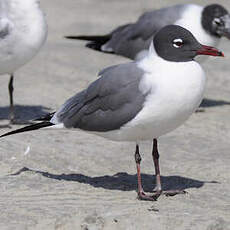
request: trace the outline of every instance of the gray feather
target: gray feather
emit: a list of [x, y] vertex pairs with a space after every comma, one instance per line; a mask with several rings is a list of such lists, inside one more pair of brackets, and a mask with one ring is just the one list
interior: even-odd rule
[[112, 32], [112, 36], [110, 40], [105, 44], [104, 49], [113, 50], [114, 53], [134, 59], [139, 52], [149, 48], [151, 42], [153, 37], [159, 29], [167, 25], [172, 24], [180, 18], [184, 10], [188, 5], [177, 5], [145, 13], [140, 17], [136, 23], [130, 24], [123, 26], [119, 27]]
[[139, 89], [139, 84], [144, 72], [134, 63], [124, 64], [110, 67], [101, 71], [99, 74], [101, 77], [90, 85], [86, 90], [82, 91], [71, 98], [65, 103], [55, 115], [58, 122], [64, 123], [64, 126], [68, 128], [79, 128], [84, 130], [101, 132], [118, 129], [136, 116], [142, 108], [147, 93], [143, 94]]
[[3, 19], [0, 18], [0, 39], [3, 39], [10, 34], [10, 28], [11, 30], [10, 23], [7, 19], [3, 18], [5, 19]]
[[8, 34], [9, 36], [9, 26], [6, 26], [0, 30], [0, 39], [4, 39]]
[[0, 39], [3, 39], [10, 34], [10, 31], [12, 27], [12, 23], [8, 17], [7, 12], [8, 14], [7, 3], [3, 1], [0, 1]]

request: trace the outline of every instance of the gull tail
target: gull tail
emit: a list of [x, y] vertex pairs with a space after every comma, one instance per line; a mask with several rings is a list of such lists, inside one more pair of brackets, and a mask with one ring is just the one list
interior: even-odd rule
[[77, 36], [65, 36], [65, 38], [69, 39], [73, 39], [89, 41], [90, 42], [86, 44], [86, 47], [99, 51], [103, 51], [101, 50], [101, 46], [108, 42], [111, 38], [111, 34], [107, 34], [109, 35], [93, 36], [87, 36], [83, 35]]
[[18, 129], [4, 134], [0, 136], [0, 138], [11, 135], [24, 132], [35, 130], [51, 126], [52, 126], [56, 125], [48, 121], [43, 121], [45, 122], [39, 122], [41, 123], [34, 124]]
[[53, 113], [49, 113], [43, 116], [33, 120], [34, 121], [50, 121], [53, 116], [54, 116], [55, 112], [51, 112]]

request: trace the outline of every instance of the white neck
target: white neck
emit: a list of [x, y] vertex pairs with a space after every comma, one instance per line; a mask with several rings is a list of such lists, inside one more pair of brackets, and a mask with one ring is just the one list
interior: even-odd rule
[[[146, 57], [141, 60], [137, 62], [138, 66], [142, 69], [148, 74], [146, 75], [150, 75], [154, 76], [153, 78], [149, 77], [148, 82], [144, 81], [143, 82], [143, 86], [141, 83], [141, 88], [143, 92], [147, 92], [151, 86], [150, 86], [149, 82], [151, 81], [155, 82], [156, 76], [158, 76], [162, 81], [165, 77], [165, 81], [172, 81], [172, 85], [174, 80], [180, 78], [182, 78], [181, 82], [185, 80], [186, 81], [187, 81], [185, 76], [189, 74], [192, 79], [192, 75], [200, 75], [196, 73], [198, 72], [202, 72], [201, 75], [203, 75], [203, 71], [201, 67], [197, 62], [193, 60], [185, 62], [178, 62], [168, 61], [162, 58], [157, 54], [153, 45], [154, 44], [151, 44], [149, 49], [149, 53]], [[169, 72], [171, 77], [169, 77]], [[187, 79], [189, 78], [188, 76]]]

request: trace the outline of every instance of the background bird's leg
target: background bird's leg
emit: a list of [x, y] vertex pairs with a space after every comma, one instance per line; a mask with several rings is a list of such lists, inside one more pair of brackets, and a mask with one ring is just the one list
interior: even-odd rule
[[28, 121], [17, 119], [15, 117], [15, 111], [14, 107], [15, 109], [13, 98], [13, 94], [14, 88], [13, 86], [14, 76], [12, 73], [10, 76], [10, 80], [8, 85], [10, 101], [10, 109], [9, 116], [10, 124], [20, 124], [18, 125], [25, 124], [33, 124], [33, 122], [32, 121]]
[[155, 199], [154, 197], [146, 195], [143, 189], [141, 180], [141, 176], [140, 167], [141, 157], [139, 153], [139, 147], [140, 146], [136, 145], [135, 158], [135, 159], [137, 170], [138, 187], [138, 199], [143, 200], [147, 200], [154, 201]]
[[10, 103], [10, 113], [9, 115], [10, 123], [13, 123], [15, 116], [14, 111], [13, 96], [13, 89], [14, 91], [13, 84], [14, 76], [15, 75], [11, 74], [10, 79], [8, 86], [9, 91]]
[[154, 190], [154, 196], [155, 194], [156, 200], [161, 194], [162, 193], [167, 196], [173, 196], [178, 194], [182, 194], [187, 193], [183, 190], [172, 190], [162, 191], [161, 181], [160, 174], [159, 158], [159, 154], [158, 149], [157, 139], [153, 139], [153, 149], [152, 154], [155, 168], [156, 182], [156, 186]]

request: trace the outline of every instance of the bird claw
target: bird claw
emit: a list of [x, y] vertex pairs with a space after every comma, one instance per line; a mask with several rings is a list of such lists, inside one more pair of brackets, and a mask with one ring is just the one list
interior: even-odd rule
[[145, 192], [144, 191], [138, 192], [138, 198], [139, 200], [152, 201], [157, 201], [157, 200], [161, 194], [165, 195], [166, 196], [174, 196], [180, 194], [185, 194], [189, 193], [184, 190], [168, 190], [166, 191], [154, 191], [153, 195], [149, 195], [145, 194]]
[[146, 194], [142, 191], [143, 192], [138, 192], [138, 198], [139, 200], [152, 201], [157, 201], [157, 200], [160, 195], [161, 194], [146, 195], [148, 194]]
[[139, 200], [152, 201], [156, 201], [157, 199], [153, 196], [147, 195], [143, 193], [142, 194], [138, 194], [138, 198]]
[[185, 194], [189, 193], [184, 190], [166, 190], [168, 191], [163, 191], [162, 194], [166, 196], [174, 196], [180, 194]]

